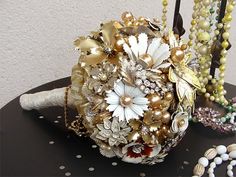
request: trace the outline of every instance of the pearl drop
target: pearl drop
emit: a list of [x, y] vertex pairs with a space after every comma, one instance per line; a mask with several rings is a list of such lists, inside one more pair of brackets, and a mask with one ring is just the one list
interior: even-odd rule
[[228, 169], [227, 174], [229, 177], [233, 177], [233, 173], [230, 169], [229, 171]]
[[208, 159], [205, 157], [201, 157], [198, 161], [198, 163], [204, 166], [205, 167], [207, 167], [209, 163]]
[[223, 154], [227, 152], [227, 148], [223, 145], [220, 145], [216, 147], [217, 152], [219, 155]]
[[223, 161], [227, 161], [229, 159], [229, 155], [227, 154], [222, 154], [221, 157]]
[[220, 165], [222, 163], [222, 159], [220, 157], [216, 157], [214, 160], [214, 162], [217, 164], [215, 165]]

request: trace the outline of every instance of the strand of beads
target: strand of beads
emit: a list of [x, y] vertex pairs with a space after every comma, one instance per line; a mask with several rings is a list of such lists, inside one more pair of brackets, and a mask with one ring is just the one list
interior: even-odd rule
[[164, 30], [166, 28], [167, 24], [167, 12], [168, 0], [162, 0], [163, 9], [162, 10], [162, 23]]
[[194, 167], [193, 173], [193, 177], [199, 177], [203, 176], [205, 172], [205, 168], [209, 165], [209, 161], [213, 161], [210, 164], [210, 166], [207, 172], [208, 172], [209, 177], [215, 177], [215, 176], [214, 172], [216, 167], [222, 164], [223, 162], [230, 161], [229, 165], [227, 167], [227, 174], [229, 177], [233, 177], [234, 176], [233, 171], [233, 167], [236, 166], [236, 157], [236, 144], [232, 144], [228, 146], [220, 145], [215, 148], [211, 148], [207, 150], [204, 154], [204, 157], [202, 157], [198, 160], [198, 164]]
[[203, 87], [203, 92], [205, 91], [205, 87], [208, 82], [208, 79], [211, 79], [209, 75], [209, 68], [211, 63], [210, 50], [210, 43], [211, 39], [210, 30], [210, 24], [209, 22], [210, 14], [209, 10], [211, 5], [212, 0], [204, 0], [200, 2], [202, 6], [200, 12], [198, 27], [197, 38], [198, 46], [197, 44], [198, 49], [196, 51], [198, 52], [199, 64], [200, 64], [199, 79], [201, 83], [202, 89]]
[[194, 45], [193, 42], [194, 38], [195, 40], [195, 35], [194, 35], [196, 31], [196, 26], [197, 28], [196, 24], [198, 23], [199, 13], [200, 7], [199, 0], [194, 0], [193, 12], [192, 17], [190, 31], [189, 37], [188, 46], [191, 47]]
[[226, 65], [226, 61], [227, 49], [229, 45], [228, 39], [229, 41], [229, 35], [230, 23], [232, 20], [232, 12], [236, 3], [234, 0], [229, 0], [229, 1], [226, 8], [226, 12], [224, 17], [222, 21], [224, 23], [220, 23], [216, 26], [219, 28], [215, 30], [215, 33], [216, 35], [220, 33], [221, 27], [224, 30], [222, 35], [223, 39], [223, 42], [221, 43], [222, 49], [221, 53], [220, 60], [219, 74], [218, 79], [212, 79], [212, 76], [210, 75], [206, 77], [210, 80], [211, 80], [212, 86], [213, 90], [205, 93], [205, 97], [210, 98], [211, 101], [215, 101], [223, 105], [228, 105], [228, 101], [226, 99], [224, 95], [226, 94], [226, 90], [224, 90], [224, 81]]

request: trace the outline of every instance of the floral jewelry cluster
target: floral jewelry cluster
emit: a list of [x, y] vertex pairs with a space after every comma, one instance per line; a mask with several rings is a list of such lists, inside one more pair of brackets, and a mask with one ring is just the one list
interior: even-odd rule
[[107, 157], [119, 156], [123, 161], [133, 163], [154, 164], [162, 161], [172, 147], [176, 146], [183, 136], [188, 126], [188, 121], [195, 98], [196, 89], [201, 89], [198, 79], [188, 65], [190, 56], [186, 45], [171, 31], [165, 31], [158, 21], [142, 17], [136, 19], [130, 12], [125, 12], [122, 16], [122, 21], [112, 21], [102, 24], [99, 30], [86, 37], [80, 37], [75, 42], [76, 48], [80, 53], [79, 63], [73, 68], [71, 92], [74, 98], [76, 107], [83, 118], [83, 124], [94, 141], [99, 145], [101, 154]]

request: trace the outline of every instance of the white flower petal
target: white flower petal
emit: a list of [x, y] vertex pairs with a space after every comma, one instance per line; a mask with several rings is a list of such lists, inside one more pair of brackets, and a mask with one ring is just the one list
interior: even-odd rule
[[163, 53], [156, 61], [156, 63], [154, 60], [155, 65], [154, 63], [153, 69], [154, 68], [159, 65], [163, 63], [163, 61], [164, 61], [169, 58], [170, 54], [170, 51], [167, 51]]
[[131, 163], [137, 164], [142, 162], [142, 157], [138, 157], [136, 158], [128, 157], [126, 154], [122, 159], [122, 161], [126, 162]]
[[118, 107], [117, 105], [117, 107], [113, 113], [112, 116], [115, 117], [119, 117], [119, 121], [123, 121], [124, 119], [124, 108], [123, 107], [119, 105]]
[[149, 110], [148, 109], [148, 105], [137, 105], [139, 106], [145, 111]]
[[112, 90], [111, 92], [107, 92], [106, 96], [107, 94], [107, 97], [112, 97], [110, 96], [117, 97], [119, 96], [114, 92]]
[[138, 45], [138, 52], [139, 56], [145, 54], [146, 53], [148, 42], [147, 44], [148, 39], [147, 35], [145, 33], [141, 33], [138, 37], [139, 42]]
[[108, 110], [110, 111], [108, 112], [112, 112], [119, 106], [117, 105], [110, 105], [105, 109]]
[[133, 95], [133, 90], [136, 88], [134, 87], [130, 87], [132, 86], [125, 85], [125, 88], [124, 95], [132, 97]]
[[123, 46], [124, 51], [125, 51], [131, 60], [134, 60], [134, 55], [130, 47], [125, 43]]
[[134, 90], [133, 88], [133, 91], [130, 96], [135, 97], [144, 97], [145, 95], [139, 88], [135, 88]]
[[160, 44], [161, 38], [154, 38], [148, 48], [148, 49], [147, 53], [152, 56], [153, 56], [154, 52], [159, 48]]
[[129, 40], [129, 43], [131, 47], [131, 49], [137, 59], [138, 57], [138, 47], [137, 38], [134, 36], [130, 36], [128, 40]]
[[115, 90], [116, 94], [120, 96], [120, 97], [124, 95], [124, 85], [122, 81], [117, 82], [119, 83], [115, 83], [114, 88], [114, 92]]
[[149, 103], [147, 98], [141, 97], [136, 97], [133, 99], [133, 103], [140, 105], [145, 105]]
[[170, 51], [169, 50], [169, 45], [167, 44], [161, 44], [159, 48], [154, 52], [153, 57], [154, 63], [158, 62], [162, 63], [163, 61], [164, 60], [161, 61], [157, 61], [162, 59], [160, 59], [160, 56], [166, 52]]
[[127, 107], [125, 109], [124, 107], [125, 117], [126, 121], [129, 122], [129, 120], [134, 119], [138, 119], [139, 117], [138, 116], [131, 108]]
[[111, 95], [113, 96], [109, 96], [105, 98], [105, 99], [108, 104], [114, 105], [118, 105], [119, 103], [119, 99], [121, 98], [117, 95]]
[[159, 143], [157, 146], [153, 147], [152, 151], [149, 156], [149, 157], [153, 157], [157, 155], [158, 155], [161, 150], [161, 146]]
[[143, 116], [143, 112], [144, 112], [142, 108], [139, 106], [135, 104], [132, 104], [129, 106], [132, 110], [133, 111], [138, 115], [141, 116]]

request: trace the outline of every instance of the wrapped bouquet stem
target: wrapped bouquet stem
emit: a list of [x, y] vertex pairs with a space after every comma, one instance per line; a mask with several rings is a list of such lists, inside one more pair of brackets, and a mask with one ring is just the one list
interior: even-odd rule
[[59, 88], [48, 91], [44, 91], [33, 94], [25, 94], [20, 97], [20, 103], [23, 109], [28, 110], [30, 110], [34, 109], [39, 110], [43, 108], [46, 108], [54, 106], [59, 106], [63, 107], [65, 104], [65, 94], [67, 91], [68, 90], [68, 106], [70, 107], [74, 107], [74, 100], [72, 96], [71, 95], [71, 90], [66, 88], [68, 87], [62, 87], [64, 88]]

